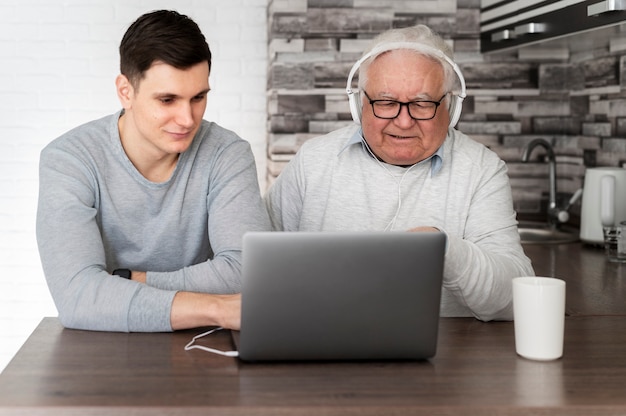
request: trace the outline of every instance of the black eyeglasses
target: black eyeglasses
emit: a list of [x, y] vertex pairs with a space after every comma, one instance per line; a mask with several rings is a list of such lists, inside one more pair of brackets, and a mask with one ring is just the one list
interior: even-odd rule
[[401, 102], [393, 100], [372, 100], [365, 90], [364, 93], [372, 106], [374, 115], [378, 118], [385, 119], [393, 119], [398, 117], [403, 106], [407, 107], [410, 117], [415, 120], [429, 120], [435, 117], [437, 109], [447, 94], [445, 94], [439, 101], [424, 100], [420, 100], [405, 102]]

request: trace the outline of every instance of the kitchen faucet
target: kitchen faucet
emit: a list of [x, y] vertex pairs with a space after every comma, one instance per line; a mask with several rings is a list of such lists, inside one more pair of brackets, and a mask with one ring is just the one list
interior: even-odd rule
[[524, 148], [521, 160], [523, 163], [527, 163], [532, 152], [538, 146], [545, 148], [548, 157], [549, 169], [549, 203], [547, 212], [548, 216], [548, 224], [552, 227], [556, 227], [559, 222], [559, 210], [557, 209], [556, 198], [557, 193], [556, 188], [556, 158], [552, 146], [545, 139], [537, 138], [528, 143]]

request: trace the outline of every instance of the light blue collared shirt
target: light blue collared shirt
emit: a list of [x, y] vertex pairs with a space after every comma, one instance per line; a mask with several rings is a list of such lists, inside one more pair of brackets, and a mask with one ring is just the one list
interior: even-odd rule
[[[418, 164], [427, 163], [429, 160], [431, 163], [431, 177], [435, 175], [441, 169], [443, 162], [443, 145], [441, 145], [434, 154], [427, 158], [417, 163]], [[357, 144], [361, 144], [364, 148], [368, 145], [365, 139], [364, 140], [362, 129], [360, 128], [355, 132], [338, 154], [341, 154], [344, 150], [352, 145]]]

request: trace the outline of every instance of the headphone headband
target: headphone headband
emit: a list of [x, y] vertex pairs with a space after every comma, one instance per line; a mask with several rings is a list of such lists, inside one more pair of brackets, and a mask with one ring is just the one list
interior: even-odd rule
[[412, 42], [388, 42], [376, 46], [357, 61], [350, 70], [346, 86], [346, 92], [349, 97], [351, 111], [354, 121], [360, 125], [360, 105], [358, 98], [358, 92], [352, 89], [352, 83], [355, 73], [366, 60], [387, 51], [401, 49], [405, 49], [414, 50], [428, 56], [433, 56], [448, 63], [454, 71], [460, 83], [460, 92], [453, 95], [455, 102], [450, 113], [450, 127], [454, 127], [458, 121], [461, 112], [462, 102], [466, 96], [466, 86], [464, 78], [460, 69], [456, 63], [444, 53], [440, 50], [430, 46]]

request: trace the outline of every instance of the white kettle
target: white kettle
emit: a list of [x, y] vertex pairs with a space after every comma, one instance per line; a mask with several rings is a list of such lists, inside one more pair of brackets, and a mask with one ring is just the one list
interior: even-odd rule
[[581, 212], [580, 235], [581, 241], [591, 244], [603, 244], [603, 226], [616, 226], [622, 221], [626, 221], [626, 169], [615, 167], [586, 168], [584, 183]]

